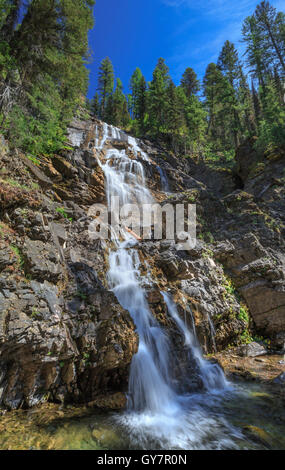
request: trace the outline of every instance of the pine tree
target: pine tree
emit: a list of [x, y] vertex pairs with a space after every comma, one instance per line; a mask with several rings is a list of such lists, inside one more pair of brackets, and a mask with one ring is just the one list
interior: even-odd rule
[[259, 124], [259, 132], [258, 139], [256, 146], [262, 153], [273, 146], [285, 147], [285, 135], [284, 130], [285, 114], [285, 110], [284, 106], [280, 105], [277, 94], [276, 86], [273, 79], [268, 79], [266, 85], [266, 92], [263, 98], [262, 104], [263, 114]]
[[125, 127], [129, 124], [130, 118], [128, 107], [128, 103], [126, 97], [123, 92], [123, 85], [120, 79], [117, 77], [116, 84], [116, 88], [114, 93], [108, 95], [105, 108], [104, 119], [106, 123], [121, 127]]
[[13, 35], [15, 30], [15, 26], [16, 26], [20, 11], [21, 4], [21, 0], [0, 0], [0, 35], [2, 40], [9, 41]]
[[165, 61], [163, 58], [159, 58], [156, 67], [156, 69], [160, 71], [162, 77], [166, 87], [167, 86], [170, 84], [171, 79], [169, 73], [169, 69], [167, 65], [166, 66]]
[[[92, 8], [94, 4], [94, 0], [31, 0], [22, 11], [23, 17], [22, 23], [16, 26], [20, 2], [9, 2], [15, 6], [10, 22], [14, 34], [10, 34], [8, 45], [14, 67], [6, 67], [5, 77], [1, 84], [1, 95], [9, 88], [14, 96], [14, 105], [8, 117], [4, 110], [4, 125], [13, 142], [31, 152], [46, 151], [53, 150], [62, 144], [66, 127], [81, 102], [81, 96], [87, 92], [88, 74], [85, 64], [88, 56], [88, 32], [93, 24]], [[3, 111], [3, 102], [0, 101], [1, 106]]]
[[[279, 63], [281, 68], [283, 69], [283, 73], [285, 73], [284, 45], [283, 43], [283, 52], [282, 49], [282, 38], [280, 28], [282, 24], [282, 16], [277, 16], [277, 12], [275, 8], [267, 1], [262, 1], [256, 8], [255, 13], [255, 17], [257, 24], [264, 36], [266, 43], [271, 49], [272, 54], [276, 59]], [[283, 25], [284, 28], [284, 22]]]
[[126, 98], [125, 98], [123, 102], [122, 110], [122, 114], [121, 119], [122, 127], [125, 128], [129, 125], [130, 121], [130, 115], [128, 109], [128, 104]]
[[238, 93], [238, 99], [240, 110], [239, 108], [243, 130], [243, 134], [251, 135], [256, 133], [256, 122], [255, 118], [253, 100], [247, 80], [247, 78], [243, 72], [242, 68], [240, 68], [240, 79]]
[[241, 65], [239, 61], [238, 54], [233, 43], [226, 41], [219, 56], [218, 63], [218, 68], [223, 72], [230, 85], [225, 88], [226, 95], [224, 97], [224, 102], [227, 106], [230, 118], [230, 126], [233, 135], [235, 148], [237, 148], [239, 144], [240, 133], [241, 129], [241, 125], [239, 116], [238, 111], [237, 88], [238, 80], [240, 79]]
[[276, 88], [279, 101], [280, 105], [284, 106], [285, 105], [284, 96], [285, 91], [284, 86], [281, 79], [279, 72], [278, 74], [278, 69], [276, 66], [274, 69], [274, 81]]
[[147, 110], [147, 86], [145, 78], [142, 76], [140, 81], [139, 88], [137, 103], [137, 109], [138, 115], [137, 115], [139, 123], [140, 132], [144, 132], [144, 123], [145, 117]]
[[[185, 94], [184, 106], [186, 123], [187, 127], [187, 140], [186, 142], [192, 153], [193, 152], [200, 152], [205, 141], [206, 132], [207, 126], [207, 113], [198, 97], [192, 94], [188, 99]], [[180, 92], [184, 92], [182, 89]]]
[[154, 70], [153, 74], [153, 78], [151, 82], [149, 87], [148, 102], [149, 126], [149, 130], [152, 135], [158, 136], [164, 129], [166, 123], [167, 115], [167, 90], [170, 83], [169, 70], [165, 64], [164, 59], [160, 58]]
[[100, 101], [98, 92], [96, 92], [91, 104], [91, 110], [94, 116], [100, 118]]
[[100, 98], [101, 106], [100, 114], [103, 120], [106, 118], [106, 114], [105, 110], [107, 102], [107, 100], [113, 92], [114, 86], [114, 71], [112, 63], [110, 59], [107, 57], [102, 60], [99, 70], [98, 83], [98, 89]]
[[214, 63], [208, 65], [203, 81], [203, 92], [205, 99], [205, 106], [208, 113], [208, 119], [207, 134], [211, 140], [216, 140], [217, 144], [221, 136], [225, 123], [223, 122], [226, 117], [224, 113], [222, 115], [221, 112], [223, 107], [224, 87], [225, 80], [222, 73]]
[[11, 109], [20, 90], [19, 82], [17, 84], [17, 66], [10, 43], [14, 33], [20, 6], [20, 1], [12, 0], [0, 0], [0, 109], [1, 117], [0, 121], [2, 125], [7, 114]]
[[129, 116], [127, 102], [126, 98], [123, 92], [123, 85], [120, 79], [118, 78], [116, 83], [116, 87], [115, 91], [113, 95], [113, 103], [112, 116], [111, 120], [114, 125], [117, 126], [126, 126], [129, 120]]
[[250, 16], [245, 19], [243, 24], [242, 31], [243, 40], [246, 44], [246, 64], [249, 68], [252, 76], [258, 79], [259, 85], [264, 91], [265, 87], [265, 79], [269, 69], [270, 57], [269, 50], [265, 48], [263, 35], [262, 35], [257, 23], [255, 16]]
[[133, 74], [130, 81], [131, 97], [131, 109], [132, 117], [137, 120], [139, 114], [138, 107], [139, 96], [140, 90], [140, 86], [142, 77], [142, 73], [140, 69], [138, 68], [137, 67]]
[[185, 122], [184, 117], [184, 110], [180, 98], [178, 94], [174, 83], [171, 80], [167, 90], [167, 117], [165, 125], [166, 131], [170, 137], [169, 140], [172, 148], [176, 153], [179, 148], [179, 138], [181, 134], [181, 129]]
[[251, 92], [252, 92], [253, 101], [255, 117], [255, 121], [257, 124], [258, 126], [261, 116], [261, 105], [259, 97], [257, 92], [255, 88], [253, 80], [252, 81], [251, 88], [252, 88]]
[[[104, 111], [104, 115], [103, 113], [102, 119], [107, 123], [111, 125], [113, 125], [115, 124], [114, 117], [114, 96], [113, 94], [109, 94], [111, 95], [107, 96]], [[102, 108], [101, 106], [100, 113], [101, 113]]]
[[185, 93], [188, 98], [193, 95], [196, 95], [200, 89], [200, 83], [195, 72], [192, 68], [187, 68], [183, 74], [182, 76], [181, 83], [180, 83]]
[[229, 81], [233, 88], [235, 86], [236, 82], [240, 77], [240, 67], [241, 67], [238, 56], [238, 53], [233, 43], [227, 40], [225, 43], [219, 56], [217, 66], [222, 71]]

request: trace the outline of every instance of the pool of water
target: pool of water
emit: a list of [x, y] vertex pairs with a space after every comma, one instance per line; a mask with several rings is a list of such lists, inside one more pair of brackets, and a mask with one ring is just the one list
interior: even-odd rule
[[0, 415], [0, 450], [23, 450], [82, 450], [173, 449], [285, 449], [285, 422], [284, 399], [268, 386], [235, 384], [233, 389], [223, 394], [199, 394], [186, 396], [183, 416], [177, 416], [175, 409], [172, 416], [147, 416], [143, 414], [109, 413], [81, 407], [46, 404], [38, 408], [8, 412]]

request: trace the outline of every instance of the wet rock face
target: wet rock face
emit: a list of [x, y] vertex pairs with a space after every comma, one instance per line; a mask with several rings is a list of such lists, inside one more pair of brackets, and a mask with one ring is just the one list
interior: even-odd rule
[[[153, 313], [169, 330], [169, 335], [174, 336], [173, 340], [177, 342], [176, 338], [179, 334], [172, 324], [167, 326], [167, 314], [164, 303], [158, 291], [167, 291], [171, 293], [177, 305], [180, 316], [197, 337], [205, 353], [211, 353], [217, 349], [221, 350], [229, 344], [235, 344], [238, 340], [245, 327], [243, 321], [238, 318], [240, 306], [235, 296], [228, 293], [224, 285], [225, 281], [222, 268], [213, 259], [213, 253], [208, 251], [205, 243], [199, 241], [195, 250], [191, 250], [188, 252], [176, 251], [173, 243], [169, 248], [169, 242], [161, 241], [154, 244], [143, 243], [141, 247], [142, 255], [149, 262], [151, 275], [157, 287], [157, 291], [151, 291], [148, 296], [148, 300], [153, 306]], [[175, 348], [183, 354], [183, 340], [180, 335], [181, 344]], [[181, 361], [187, 362], [184, 356]]]
[[[53, 162], [42, 160], [40, 173], [47, 174], [53, 181], [48, 190], [41, 175], [35, 181], [35, 172], [29, 172], [31, 161], [27, 167], [25, 161], [16, 155], [3, 154], [0, 161], [1, 168], [5, 167], [10, 180], [15, 177], [14, 186], [4, 183], [0, 188], [5, 196], [2, 200], [0, 213], [0, 405], [12, 409], [24, 406], [33, 406], [48, 399], [63, 402], [90, 402], [101, 396], [96, 406], [119, 408], [125, 405], [123, 397], [128, 385], [129, 366], [138, 346], [138, 340], [134, 325], [128, 313], [118, 303], [115, 297], [103, 284], [106, 270], [105, 247], [96, 245], [88, 236], [88, 205], [104, 198], [104, 179], [97, 181], [94, 174], [98, 166], [90, 165], [79, 174], [79, 169], [63, 157], [56, 157]], [[95, 179], [88, 183], [84, 181], [90, 177]], [[40, 186], [45, 184], [43, 193]]]

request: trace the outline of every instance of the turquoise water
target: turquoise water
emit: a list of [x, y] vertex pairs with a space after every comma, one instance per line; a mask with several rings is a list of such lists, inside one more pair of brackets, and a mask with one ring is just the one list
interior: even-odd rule
[[150, 449], [181, 449], [184, 441], [185, 448], [202, 449], [285, 449], [285, 423], [284, 398], [277, 394], [269, 387], [258, 385], [236, 385], [235, 390], [224, 395], [216, 395], [202, 394], [189, 396], [188, 411], [188, 428], [184, 430], [183, 441], [177, 428], [176, 446], [161, 433], [161, 435], [152, 435], [150, 422], [148, 430], [145, 426], [145, 417], [143, 418], [144, 428], [140, 427], [140, 416], [121, 413], [110, 413], [97, 411], [83, 407], [68, 407], [64, 408], [58, 405], [49, 404], [30, 410], [23, 410], [8, 412], [0, 417], [0, 449], [74, 450], [79, 449], [83, 450]]

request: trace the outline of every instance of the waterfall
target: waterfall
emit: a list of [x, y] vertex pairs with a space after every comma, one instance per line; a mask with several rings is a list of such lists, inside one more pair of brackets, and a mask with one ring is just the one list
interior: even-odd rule
[[216, 331], [213, 323], [211, 318], [209, 314], [208, 315], [208, 320], [210, 331], [211, 339], [212, 343], [215, 353], [217, 352], [217, 348], [215, 339], [216, 333]]
[[[144, 289], [140, 285], [140, 262], [138, 254], [135, 248], [136, 240], [122, 228], [123, 241], [116, 240], [116, 249], [110, 252], [109, 257], [108, 283], [122, 306], [129, 311], [135, 323], [139, 337], [139, 346], [138, 353], [134, 356], [131, 366], [129, 385], [129, 394], [128, 405], [130, 409], [138, 410], [161, 411], [173, 408], [175, 403], [174, 392], [171, 385], [171, 379], [168, 365], [169, 357], [168, 338], [150, 312]], [[105, 175], [107, 200], [109, 204], [112, 196], [118, 196], [121, 205], [135, 202], [139, 205], [152, 202], [152, 196], [146, 187], [143, 167], [140, 162], [129, 158], [124, 150], [108, 149], [105, 156], [105, 163], [99, 162]], [[134, 138], [128, 137], [131, 152], [136, 155], [140, 154], [145, 161], [148, 157], [143, 152]], [[110, 126], [104, 125], [102, 140], [105, 144], [109, 134], [109, 127], [111, 127], [111, 135], [115, 135], [114, 129]]]
[[150, 312], [145, 296], [144, 290], [140, 287], [139, 278], [139, 267], [140, 263], [137, 251], [131, 248], [135, 243], [131, 240], [126, 240], [120, 244], [117, 250], [110, 253], [109, 261], [110, 265], [110, 269], [108, 275], [109, 283], [122, 306], [129, 311], [136, 325], [139, 336], [139, 348], [137, 353], [134, 357], [131, 366], [129, 385], [129, 391], [128, 408], [138, 411], [143, 410], [148, 410], [152, 412], [163, 412], [163, 410], [172, 408], [175, 402], [174, 392], [171, 386], [171, 379], [168, 366], [169, 362], [169, 354], [168, 339]]
[[164, 170], [160, 167], [158, 167], [159, 175], [160, 173], [161, 185], [161, 189], [166, 193], [168, 193], [170, 188], [169, 187], [168, 179], [166, 174]]
[[167, 306], [169, 313], [174, 320], [181, 332], [183, 333], [185, 344], [197, 364], [200, 376], [204, 386], [209, 391], [227, 388], [229, 386], [221, 369], [218, 365], [204, 359], [199, 345], [196, 339], [185, 323], [180, 317], [178, 313], [176, 304], [173, 301], [170, 295], [162, 292], [163, 297]]
[[[202, 394], [196, 395], [192, 394], [184, 395], [180, 393], [171, 366], [173, 354], [168, 336], [153, 315], [148, 304], [140, 272], [141, 264], [136, 246], [138, 241], [122, 226], [121, 231], [109, 253], [109, 268], [107, 279], [110, 287], [124, 309], [128, 310], [135, 323], [139, 339], [138, 353], [133, 356], [130, 370], [127, 413], [120, 417], [121, 424], [129, 429], [133, 439], [141, 446], [150, 446], [150, 440], [156, 446], [164, 448], [217, 448], [233, 448], [234, 444], [230, 437], [234, 432], [217, 415], [211, 416], [202, 406], [200, 402]], [[154, 201], [146, 185], [143, 165], [138, 159], [149, 161], [149, 157], [140, 147], [137, 140], [132, 137], [127, 137], [128, 153], [137, 159], [130, 158], [124, 150], [107, 147], [103, 158], [102, 151], [107, 140], [118, 139], [121, 135], [114, 127], [104, 124], [101, 142], [97, 146], [97, 158], [105, 176], [105, 187], [108, 204], [113, 196], [118, 196], [121, 205], [135, 202], [139, 205]], [[184, 336], [185, 344], [191, 351], [197, 363], [206, 392], [225, 388], [227, 383], [220, 368], [216, 365], [204, 360], [192, 334], [178, 315], [177, 309], [169, 294], [163, 293], [168, 312]], [[216, 428], [220, 422], [220, 430], [210, 444], [205, 445], [210, 427]], [[214, 398], [208, 399], [207, 404], [213, 402]]]

